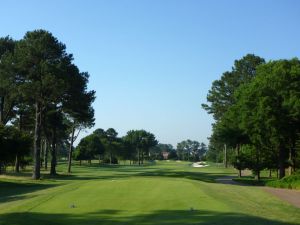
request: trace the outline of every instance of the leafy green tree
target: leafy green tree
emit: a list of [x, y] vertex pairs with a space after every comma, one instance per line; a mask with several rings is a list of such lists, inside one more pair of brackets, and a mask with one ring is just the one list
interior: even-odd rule
[[56, 175], [57, 155], [58, 145], [68, 138], [68, 122], [65, 117], [61, 110], [57, 110], [56, 106], [52, 108], [48, 107], [45, 114], [44, 113], [44, 118], [42, 130], [45, 135], [46, 139], [50, 143], [51, 163], [50, 171], [50, 175]]
[[127, 135], [123, 137], [122, 138], [122, 142], [121, 140], [122, 146], [121, 155], [122, 159], [126, 160], [125, 159], [130, 161], [130, 165], [136, 158], [136, 148], [133, 142], [132, 143], [132, 139], [128, 137], [128, 135]]
[[299, 106], [300, 68], [300, 63], [298, 59], [281, 60], [270, 62], [258, 68], [257, 77], [246, 87], [241, 90], [241, 95], [239, 104], [242, 112], [242, 125], [244, 129], [249, 135], [252, 142], [258, 149], [257, 157], [265, 156], [268, 149], [277, 150], [278, 157], [279, 177], [281, 178], [285, 176], [285, 169], [287, 165], [288, 154], [294, 155], [295, 148], [299, 131], [299, 127], [300, 110]]
[[12, 60], [14, 48], [15, 48], [16, 41], [7, 36], [8, 37], [0, 38], [0, 81], [1, 79], [0, 86], [0, 124], [5, 125], [9, 122], [14, 115], [15, 98], [18, 91], [17, 90], [18, 83], [17, 74], [13, 66]]
[[49, 103], [56, 104], [58, 108], [62, 101], [62, 97], [65, 93], [65, 88], [64, 84], [66, 75], [63, 68], [65, 64], [69, 64], [72, 59], [72, 55], [68, 55], [65, 50], [67, 48], [61, 43], [50, 33], [44, 30], [36, 30], [31, 32], [27, 32], [23, 39], [17, 43], [14, 54], [15, 64], [17, 67], [20, 80], [21, 80], [20, 89], [24, 99], [28, 102], [34, 103], [35, 111], [34, 147], [34, 155], [33, 179], [40, 179], [40, 171], [41, 133], [43, 117], [45, 113], [45, 109]]
[[90, 164], [91, 162], [91, 160], [95, 158], [95, 157], [103, 152], [103, 145], [100, 140], [99, 136], [93, 133], [93, 134], [87, 136], [82, 139], [78, 145], [75, 150], [75, 159], [78, 160], [88, 160]]
[[144, 159], [147, 154], [148, 153], [150, 148], [153, 147], [158, 144], [158, 143], [154, 135], [154, 134], [151, 133], [144, 130], [129, 130], [124, 138], [124, 141], [130, 145], [132, 150], [136, 152], [138, 164], [140, 165], [143, 164]]
[[203, 143], [200, 144], [198, 141], [193, 141], [188, 139], [177, 144], [177, 150], [176, 148], [177, 154], [181, 160], [186, 160], [191, 161], [189, 160], [195, 161], [199, 161], [202, 156], [206, 153], [207, 149], [206, 150], [206, 145]]
[[189, 162], [190, 153], [188, 148], [187, 147], [187, 141], [183, 141], [177, 144], [177, 146], [176, 151], [178, 156], [180, 160], [188, 160]]
[[92, 104], [95, 99], [95, 91], [88, 91], [87, 86], [89, 75], [88, 73], [80, 73], [78, 68], [74, 64], [67, 66], [66, 70], [69, 75], [67, 84], [67, 94], [66, 94], [62, 104], [64, 113], [66, 114], [69, 121], [70, 128], [69, 134], [70, 144], [68, 158], [68, 173], [71, 173], [71, 167], [73, 148], [73, 143], [77, 138], [81, 130], [87, 128], [91, 128], [94, 124], [94, 110]]
[[252, 54], [249, 54], [241, 59], [235, 61], [232, 70], [224, 73], [219, 80], [214, 81], [210, 90], [207, 96], [207, 100], [209, 104], [202, 104], [202, 107], [210, 114], [212, 114], [216, 122], [213, 125], [213, 132], [210, 141], [210, 145], [208, 153], [208, 157], [212, 156], [218, 161], [225, 159], [223, 150], [225, 146], [236, 149], [237, 159], [238, 159], [239, 150], [242, 144], [248, 143], [248, 139], [247, 134], [244, 133], [240, 127], [240, 120], [239, 109], [235, 106], [237, 101], [236, 92], [243, 86], [248, 84], [255, 78], [257, 71], [257, 67], [265, 63], [264, 59]]
[[[44, 126], [45, 116], [48, 109], [54, 110], [63, 115], [60, 116], [69, 120], [73, 125], [71, 129], [71, 142], [74, 142], [73, 130], [78, 127], [88, 127], [92, 125], [93, 121], [93, 111], [91, 104], [94, 99], [94, 92], [88, 92], [86, 88], [88, 77], [88, 73], [80, 73], [77, 67], [72, 63], [73, 59], [72, 54], [67, 54], [65, 45], [61, 43], [50, 33], [44, 30], [36, 30], [31, 32], [27, 32], [23, 39], [19, 41], [16, 45], [14, 53], [13, 62], [18, 73], [19, 83], [19, 88], [22, 100], [31, 105], [34, 105], [35, 111], [34, 146], [34, 160], [33, 179], [39, 179], [40, 175], [40, 160], [42, 132], [42, 128], [49, 126]], [[52, 149], [55, 147], [54, 141], [51, 145]], [[59, 131], [59, 125], [54, 130]], [[71, 145], [71, 153], [72, 151], [72, 143]]]
[[96, 154], [97, 156], [98, 154], [99, 164], [102, 157], [103, 160], [104, 159], [104, 155], [106, 150], [106, 146], [107, 140], [106, 134], [104, 130], [99, 128], [100, 129], [96, 129], [93, 133], [93, 135], [95, 135], [98, 139], [100, 142], [100, 146], [99, 144], [98, 150]]
[[256, 70], [257, 66], [265, 63], [264, 59], [259, 57], [252, 54], [248, 54], [239, 60], [235, 60], [234, 65], [232, 71], [228, 71], [223, 74], [220, 80], [213, 81], [212, 87], [209, 91], [207, 96], [207, 100], [209, 104], [202, 104], [202, 106], [209, 114], [213, 114], [214, 119], [217, 120], [221, 119], [223, 115], [228, 109], [231, 106], [235, 103], [234, 93], [240, 85], [245, 84], [250, 82], [256, 74]]
[[112, 164], [114, 154], [116, 151], [118, 147], [118, 139], [117, 137], [118, 133], [112, 128], [110, 128], [105, 131], [105, 135], [106, 141], [104, 143], [106, 144], [106, 148], [108, 155], [109, 159], [109, 163]]
[[[15, 157], [18, 156], [18, 161], [15, 162], [19, 164], [20, 162], [19, 160], [23, 157], [29, 154], [30, 150], [31, 150], [32, 140], [31, 136], [25, 132], [23, 132], [16, 128], [12, 126], [6, 126], [0, 125], [0, 175], [1, 173], [3, 168], [6, 163], [11, 163], [15, 161]], [[17, 165], [16, 168], [16, 172], [19, 172], [19, 165]]]

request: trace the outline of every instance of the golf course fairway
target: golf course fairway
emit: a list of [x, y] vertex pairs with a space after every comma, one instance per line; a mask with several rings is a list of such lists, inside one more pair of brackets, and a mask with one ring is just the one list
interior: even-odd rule
[[266, 192], [260, 187], [232, 185], [216, 183], [215, 179], [223, 176], [232, 175], [236, 172], [232, 169], [226, 169], [212, 165], [204, 168], [191, 168], [191, 163], [170, 161], [171, 162], [157, 162], [152, 165], [140, 166], [121, 165], [117, 166], [100, 166], [95, 163], [91, 165], [74, 166], [72, 176], [62, 173], [67, 170], [65, 164], [60, 164], [58, 170], [61, 175], [54, 177], [47, 177], [46, 172], [41, 181], [31, 181], [29, 173], [22, 176], [0, 176], [0, 225], [72, 225], [115, 224], [160, 225], [209, 224], [232, 225], [237, 224], [250, 225], [270, 224], [275, 225], [300, 224], [300, 209], [289, 204]]

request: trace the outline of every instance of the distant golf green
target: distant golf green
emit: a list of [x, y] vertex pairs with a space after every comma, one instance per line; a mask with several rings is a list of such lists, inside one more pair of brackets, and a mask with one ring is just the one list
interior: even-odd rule
[[[169, 161], [171, 162], [157, 162], [153, 165], [141, 166], [100, 166], [96, 164], [79, 166], [74, 166], [72, 175], [62, 175], [52, 178], [45, 175], [41, 181], [34, 181], [22, 176], [1, 176], [0, 181], [0, 225], [73, 225], [114, 224], [161, 225], [208, 224], [232, 225], [237, 224], [249, 225], [272, 224], [277, 225], [300, 224], [300, 209], [292, 206], [263, 191], [262, 189], [257, 187], [230, 185], [215, 183], [215, 178], [234, 174], [233, 169], [224, 169], [213, 165], [203, 168], [193, 168], [190, 163]], [[61, 164], [58, 169], [61, 173], [66, 170], [65, 165]]]

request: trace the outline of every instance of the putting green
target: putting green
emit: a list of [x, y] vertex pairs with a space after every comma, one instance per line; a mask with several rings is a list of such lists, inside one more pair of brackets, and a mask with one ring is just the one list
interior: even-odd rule
[[[189, 163], [165, 162], [159, 162], [154, 165], [150, 165], [142, 167], [132, 166], [98, 166], [98, 165], [75, 167], [72, 176], [60, 176], [54, 179], [45, 177], [42, 181], [35, 182], [25, 178], [5, 177], [0, 178], [0, 225], [71, 224], [139, 224], [143, 225], [158, 224], [168, 225], [197, 224], [275, 224], [279, 225], [288, 224], [300, 224], [300, 210], [284, 202], [256, 187], [241, 186], [220, 184], [214, 182], [215, 177], [233, 174], [232, 169], [224, 169], [213, 166], [202, 168], [192, 168]], [[61, 171], [65, 170], [65, 165], [61, 164], [59, 168]]]

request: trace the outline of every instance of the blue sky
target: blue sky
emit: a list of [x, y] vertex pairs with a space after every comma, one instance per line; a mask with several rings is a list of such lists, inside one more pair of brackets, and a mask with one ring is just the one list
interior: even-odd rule
[[[240, 58], [248, 53], [253, 53], [268, 60], [285, 58], [300, 57], [300, 31], [299, 27], [300, 15], [300, 0], [259, 0], [255, 1], [225, 0], [196, 0], [109, 0], [105, 1], [95, 0], [76, 0], [26, 1], [2, 0], [0, 10], [0, 36], [9, 35], [15, 39], [21, 39], [27, 31], [41, 28], [48, 30], [67, 46], [67, 51], [74, 54], [75, 62], [82, 71], [87, 71], [91, 74], [89, 88], [97, 91], [97, 98], [94, 104], [96, 121], [96, 128], [115, 128], [121, 136], [131, 129], [145, 129], [154, 133], [160, 142], [175, 144], [186, 138], [208, 143], [207, 138], [211, 132], [212, 117], [200, 107], [206, 100], [206, 96], [212, 82], [220, 77], [223, 72], [231, 69], [234, 60]], [[91, 131], [81, 134], [86, 135]]]

